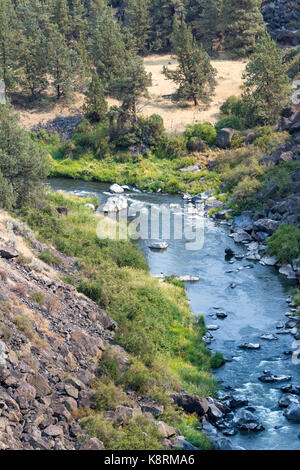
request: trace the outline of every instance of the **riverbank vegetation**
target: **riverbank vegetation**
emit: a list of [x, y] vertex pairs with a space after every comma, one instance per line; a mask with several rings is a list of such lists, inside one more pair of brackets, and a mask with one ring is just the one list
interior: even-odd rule
[[[77, 258], [79, 275], [72, 280], [79, 290], [98, 303], [120, 325], [115, 337], [115, 342], [125, 348], [130, 355], [131, 365], [122, 377], [118, 374], [114, 359], [108, 352], [104, 362], [100, 362], [99, 381], [95, 383], [95, 409], [84, 411], [88, 415], [83, 423], [88, 432], [101, 437], [110, 448], [132, 448], [134, 438], [129, 427], [125, 432], [129, 442], [123, 440], [122, 434], [111, 429], [112, 435], [108, 438], [105, 430], [106, 422], [101, 419], [101, 414], [112, 407], [114, 400], [125, 399], [124, 390], [131, 389], [141, 397], [145, 396], [150, 397], [157, 402], [165, 405], [168, 422], [185, 430], [187, 436], [193, 436], [193, 442], [207, 446], [207, 442], [196, 429], [194, 420], [175, 410], [169, 397], [170, 391], [183, 390], [203, 397], [214, 395], [216, 390], [216, 384], [210, 373], [212, 358], [202, 339], [205, 330], [203, 319], [196, 324], [190, 311], [184, 288], [168, 283], [160, 283], [148, 274], [148, 266], [141, 252], [130, 241], [119, 241], [97, 238], [96, 229], [100, 219], [84, 206], [86, 202], [97, 204], [94, 199], [87, 200], [74, 197], [67, 197], [61, 193], [49, 194], [39, 209], [26, 207], [18, 213], [39, 235], [40, 239], [50, 242], [61, 252]], [[55, 207], [66, 205], [71, 212], [65, 217], [58, 217]], [[148, 432], [151, 445], [155, 447], [157, 437]], [[136, 433], [142, 433], [143, 423], [136, 422]]]

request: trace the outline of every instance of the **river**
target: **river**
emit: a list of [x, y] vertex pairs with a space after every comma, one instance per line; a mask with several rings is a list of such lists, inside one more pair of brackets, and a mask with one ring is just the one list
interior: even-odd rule
[[[145, 254], [152, 274], [157, 275], [162, 272], [166, 275], [195, 275], [200, 277], [200, 282], [187, 284], [187, 292], [192, 312], [196, 314], [203, 313], [207, 325], [212, 324], [219, 325], [219, 329], [212, 332], [214, 339], [209, 347], [214, 351], [221, 351], [229, 361], [214, 374], [224, 387], [229, 385], [248, 399], [266, 430], [260, 433], [239, 433], [230, 438], [233, 445], [249, 450], [300, 450], [300, 425], [289, 422], [283, 415], [283, 409], [278, 407], [278, 400], [282, 395], [280, 388], [283, 384], [263, 384], [258, 379], [266, 369], [277, 375], [284, 374], [291, 375], [293, 384], [300, 384], [300, 366], [293, 364], [292, 357], [283, 353], [292, 349], [294, 338], [290, 335], [278, 335], [278, 341], [268, 341], [260, 339], [261, 334], [266, 333], [277, 334], [277, 323], [286, 321], [285, 313], [289, 311], [286, 300], [293, 284], [278, 273], [275, 268], [265, 266], [242, 259], [230, 263], [224, 256], [225, 248], [231, 247], [235, 252], [244, 253], [246, 249], [241, 245], [237, 245], [228, 236], [230, 231], [225, 225], [218, 226], [211, 220], [206, 218], [200, 222], [204, 224], [204, 243], [203, 248], [195, 251], [186, 250], [186, 240], [182, 239], [170, 240], [168, 250], [161, 252], [149, 250], [149, 241], [139, 241], [140, 248]], [[50, 184], [52, 189], [69, 191], [81, 195], [96, 194], [102, 203], [108, 197], [102, 193], [109, 187], [103, 184], [63, 179], [51, 179]], [[163, 204], [180, 204], [183, 208], [184, 202], [180, 197], [143, 193], [129, 193], [129, 199], [156, 205]], [[238, 346], [244, 342], [261, 343], [261, 349], [252, 351], [242, 350]], [[229, 315], [225, 320], [215, 318], [216, 308], [220, 308]], [[235, 288], [230, 287], [231, 283], [237, 284]], [[250, 263], [254, 267], [249, 269]]]

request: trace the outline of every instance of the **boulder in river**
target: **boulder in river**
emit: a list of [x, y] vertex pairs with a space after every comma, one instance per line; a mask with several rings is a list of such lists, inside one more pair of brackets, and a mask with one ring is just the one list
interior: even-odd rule
[[123, 194], [124, 192], [124, 188], [117, 184], [114, 184], [110, 186], [110, 192], [114, 193], [115, 194]]
[[269, 341], [273, 341], [278, 340], [278, 338], [272, 334], [264, 334], [260, 336], [261, 339]]
[[281, 387], [281, 391], [284, 393], [286, 393], [296, 395], [300, 395], [300, 384], [299, 386], [291, 384]]
[[285, 410], [284, 415], [288, 420], [293, 422], [295, 423], [299, 423], [300, 425], [300, 403], [291, 403], [289, 407]]
[[233, 419], [233, 423], [238, 429], [243, 431], [260, 432], [264, 430], [264, 426], [260, 423], [259, 419], [255, 414], [248, 410], [244, 409], [239, 409], [241, 410], [238, 410]]
[[284, 394], [280, 399], [278, 403], [279, 407], [283, 408], [287, 408], [293, 403], [300, 404], [300, 398], [296, 395], [288, 394]]
[[217, 310], [216, 315], [219, 319], [224, 319], [228, 317], [228, 314], [222, 311], [218, 311]]
[[166, 250], [168, 247], [168, 243], [166, 242], [154, 242], [149, 245], [150, 250], [151, 249], [156, 250]]
[[97, 210], [101, 213], [107, 214], [112, 213], [117, 213], [123, 210], [126, 210], [128, 206], [128, 202], [126, 198], [123, 196], [115, 196], [108, 198], [108, 199], [105, 204]]
[[214, 324], [210, 324], [212, 325], [208, 325], [207, 324], [206, 329], [210, 331], [215, 331], [219, 329], [219, 326]]
[[273, 383], [280, 382], [289, 381], [293, 378], [291, 376], [283, 375], [278, 376], [276, 375], [271, 374], [271, 372], [269, 371], [264, 371], [264, 374], [260, 377], [258, 378], [261, 382], [266, 383]]
[[185, 276], [180, 276], [179, 279], [181, 282], [198, 282], [200, 281], [200, 277], [199, 276], [195, 276], [183, 275]]
[[240, 349], [249, 350], [257, 350], [261, 348], [260, 344], [258, 343], [244, 343], [239, 346]]

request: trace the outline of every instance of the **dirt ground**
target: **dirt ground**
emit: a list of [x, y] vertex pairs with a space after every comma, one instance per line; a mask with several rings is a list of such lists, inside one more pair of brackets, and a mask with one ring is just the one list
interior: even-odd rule
[[[213, 66], [217, 69], [218, 73], [217, 78], [217, 86], [211, 105], [206, 109], [194, 106], [180, 107], [172, 102], [170, 96], [174, 91], [176, 86], [161, 73], [164, 65], [171, 68], [176, 68], [176, 61], [169, 55], [153, 55], [146, 58], [144, 63], [146, 70], [152, 74], [152, 86], [148, 88], [149, 94], [149, 98], [142, 99], [138, 107], [139, 113], [145, 116], [153, 114], [159, 114], [164, 119], [165, 127], [167, 131], [174, 134], [183, 132], [187, 125], [199, 122], [208, 121], [215, 123], [219, 117], [220, 107], [229, 96], [241, 94], [242, 80], [242, 75], [246, 66], [246, 61], [216, 60], [212, 61]], [[72, 116], [80, 113], [84, 99], [84, 95], [80, 93], [76, 93], [75, 98], [72, 104], [66, 105], [62, 103], [53, 104], [44, 109], [34, 108], [30, 110], [19, 110], [21, 125], [28, 130], [40, 123], [43, 124], [58, 117]], [[108, 97], [108, 102], [110, 106], [119, 103], [115, 100]]]
[[246, 66], [246, 61], [217, 60], [212, 61], [212, 65], [218, 70], [216, 91], [211, 104], [207, 110], [200, 109], [202, 107], [189, 106], [185, 108], [178, 107], [176, 104], [172, 103], [171, 99], [166, 97], [174, 92], [176, 85], [165, 77], [162, 73], [163, 65], [172, 69], [176, 67], [176, 61], [172, 59], [170, 55], [160, 56], [155, 55], [145, 58], [145, 67], [147, 71], [152, 73], [152, 85], [149, 89], [150, 99], [142, 102], [140, 106], [141, 113], [148, 116], [154, 113], [160, 114], [164, 120], [165, 126], [168, 132], [175, 133], [180, 133], [185, 129], [188, 124], [192, 124], [198, 122], [208, 121], [214, 123], [219, 119], [220, 107], [230, 95], [241, 95], [242, 75]]

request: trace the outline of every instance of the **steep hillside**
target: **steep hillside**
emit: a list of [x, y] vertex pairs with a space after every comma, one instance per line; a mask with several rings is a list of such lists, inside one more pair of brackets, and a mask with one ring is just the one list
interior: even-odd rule
[[[76, 418], [77, 410], [89, 403], [92, 392], [88, 384], [96, 372], [97, 362], [111, 343], [117, 325], [93, 302], [77, 292], [75, 288], [62, 282], [61, 275], [74, 272], [74, 260], [54, 253], [61, 263], [60, 270], [54, 269], [39, 259], [38, 254], [44, 252], [47, 248], [36, 240], [30, 230], [23, 224], [1, 211], [0, 218], [0, 270], [1, 282], [0, 301], [1, 305], [0, 320], [0, 449], [73, 449], [80, 448], [79, 439], [83, 434]], [[91, 445], [95, 448], [102, 445], [94, 441]], [[83, 444], [84, 448], [90, 444]]]

